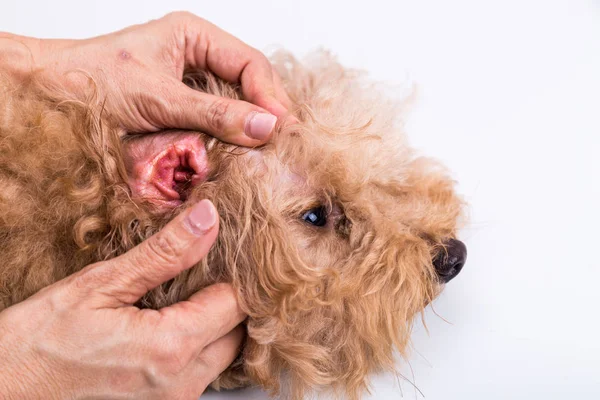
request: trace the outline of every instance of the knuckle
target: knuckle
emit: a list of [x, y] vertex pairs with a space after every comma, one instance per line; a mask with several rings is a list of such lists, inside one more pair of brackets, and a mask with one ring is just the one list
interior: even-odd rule
[[206, 110], [205, 121], [208, 128], [215, 132], [223, 132], [227, 128], [230, 112], [231, 103], [224, 99], [217, 99], [209, 105]]
[[177, 21], [183, 20], [194, 19], [201, 19], [194, 14], [188, 11], [174, 11], [165, 15], [164, 19], [169, 19]]
[[65, 282], [70, 291], [74, 291], [77, 293], [86, 294], [93, 290], [97, 285], [105, 282], [111, 278], [100, 266], [100, 262], [89, 266], [78, 273], [70, 276], [66, 278]]
[[115, 275], [115, 269], [116, 265], [114, 259], [91, 265], [75, 274], [69, 276], [59, 283], [58, 290], [53, 290], [53, 293], [56, 297], [56, 302], [65, 306], [85, 307], [88, 299], [93, 298], [100, 294], [106, 294], [108, 289], [114, 291], [118, 285], [114, 285], [120, 281], [120, 277]]
[[250, 55], [253, 61], [260, 65], [262, 67], [269, 66], [270, 69], [270, 63], [268, 59], [261, 51], [257, 49], [252, 47], [250, 50]]
[[185, 369], [192, 359], [191, 353], [184, 345], [183, 341], [179, 340], [169, 340], [162, 343], [155, 359], [155, 362], [162, 374], [171, 376], [180, 374]]
[[67, 280], [65, 281], [72, 290], [79, 292], [86, 292], [90, 290], [90, 285], [95, 278], [90, 277], [91, 273], [89, 270], [85, 270], [77, 274], [66, 278]]
[[272, 65], [270, 61], [265, 54], [258, 50], [254, 49], [254, 59], [257, 64], [263, 71], [266, 76], [273, 78], [273, 69]]
[[173, 263], [183, 255], [183, 249], [175, 235], [165, 232], [160, 232], [151, 240], [149, 240], [147, 246], [148, 252], [147, 256], [151, 259], [160, 263], [167, 264]]

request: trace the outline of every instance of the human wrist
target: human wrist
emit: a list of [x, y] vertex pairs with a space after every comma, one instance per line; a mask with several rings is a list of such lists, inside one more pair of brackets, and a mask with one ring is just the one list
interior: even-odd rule
[[41, 45], [38, 39], [15, 35], [8, 33], [0, 32], [0, 72], [7, 75], [12, 78], [23, 79], [35, 69], [36, 59], [38, 59]]
[[16, 35], [4, 32], [0, 32], [0, 72], [9, 75], [10, 78], [21, 80], [26, 78], [36, 71], [43, 70], [58, 70], [68, 61], [69, 53], [67, 50], [74, 44], [75, 40], [55, 39], [41, 39]]

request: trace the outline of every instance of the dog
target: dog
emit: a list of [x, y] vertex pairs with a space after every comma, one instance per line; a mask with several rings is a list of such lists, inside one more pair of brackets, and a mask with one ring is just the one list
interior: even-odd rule
[[[137, 305], [141, 307], [160, 308], [174, 303], [215, 282], [230, 282], [235, 289], [242, 309], [248, 314], [246, 342], [238, 359], [211, 385], [218, 390], [256, 384], [274, 394], [299, 399], [313, 391], [328, 389], [356, 400], [368, 389], [370, 373], [394, 369], [394, 350], [406, 355], [413, 320], [464, 267], [467, 247], [456, 238], [464, 220], [464, 203], [446, 169], [435, 161], [419, 155], [408, 145], [401, 122], [406, 104], [389, 99], [363, 73], [344, 68], [332, 56], [321, 52], [302, 62], [281, 51], [271, 59], [293, 104], [291, 112], [300, 122], [279, 126], [271, 142], [259, 148], [249, 149], [226, 144], [201, 132], [171, 131], [135, 136], [122, 131], [101, 108], [101, 99], [74, 100], [36, 76], [18, 85], [5, 81], [0, 120], [0, 310], [93, 263], [121, 255], [155, 233], [182, 210], [203, 198], [212, 200], [220, 214], [220, 232], [216, 243], [205, 260], [171, 281], [149, 292]], [[244, 99], [239, 87], [203, 72], [189, 71], [183, 80], [192, 88], [228, 98]]]

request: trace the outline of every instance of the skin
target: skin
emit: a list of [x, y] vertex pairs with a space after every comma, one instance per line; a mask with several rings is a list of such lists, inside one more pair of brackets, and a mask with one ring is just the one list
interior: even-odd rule
[[[275, 122], [285, 118], [289, 101], [277, 75], [264, 55], [210, 23], [190, 13], [177, 12], [142, 25], [133, 26], [111, 34], [84, 40], [41, 40], [0, 33], [0, 48], [7, 57], [1, 57], [0, 66], [3, 70], [11, 70], [12, 74], [24, 76], [37, 69], [43, 69], [48, 79], [56, 80], [83, 100], [90, 91], [89, 77], [93, 79], [99, 98], [104, 100], [107, 111], [130, 132], [152, 132], [166, 128], [176, 128], [198, 130], [211, 134], [224, 141], [245, 146], [257, 146], [268, 140]], [[181, 82], [185, 69], [207, 69], [226, 80], [240, 83], [247, 102], [226, 99], [192, 90]], [[263, 122], [270, 120], [270, 128], [252, 136], [254, 118], [258, 115]]]
[[[132, 305], [149, 290], [171, 279], [206, 256], [218, 233], [218, 214], [210, 201], [203, 200], [178, 216], [160, 232], [123, 256], [91, 265], [0, 313], [0, 392], [6, 399], [129, 398], [160, 399], [195, 399], [236, 358], [244, 332], [239, 324], [245, 319], [230, 285], [220, 284], [203, 289], [187, 300], [159, 310], [139, 309]], [[262, 54], [204, 20], [187, 13], [175, 13], [154, 21], [100, 37], [83, 40], [41, 40], [0, 33], [0, 65], [0, 71], [20, 79], [37, 70], [83, 99], [89, 89], [88, 76], [93, 79], [99, 98], [105, 99], [105, 108], [128, 132], [139, 133], [171, 128], [202, 130], [231, 143], [248, 146], [260, 145], [269, 138], [276, 120], [286, 118], [288, 100], [278, 78]], [[220, 98], [191, 90], [180, 82], [185, 68], [206, 68], [227, 80], [240, 83], [246, 98], [253, 103]]]

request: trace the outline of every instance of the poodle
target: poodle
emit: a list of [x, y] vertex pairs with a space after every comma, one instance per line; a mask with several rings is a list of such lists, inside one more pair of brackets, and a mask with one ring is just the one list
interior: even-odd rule
[[[436, 161], [418, 155], [407, 143], [401, 120], [407, 103], [390, 99], [361, 72], [344, 68], [328, 53], [318, 53], [301, 62], [281, 51], [271, 58], [294, 105], [291, 111], [299, 123], [280, 125], [272, 141], [260, 148], [247, 149], [224, 143], [199, 131], [168, 131], [143, 135], [128, 134], [115, 124], [91, 89], [88, 101], [75, 100], [37, 74], [18, 84], [3, 78], [0, 118], [0, 310], [93, 263], [123, 254], [161, 229], [175, 215], [204, 197], [213, 201], [220, 215], [220, 235], [206, 259], [176, 278], [149, 292], [136, 306], [160, 308], [176, 302], [215, 282], [231, 282], [243, 309], [247, 314], [247, 339], [237, 360], [211, 385], [218, 390], [256, 384], [274, 395], [297, 399], [326, 389], [355, 400], [368, 390], [370, 373], [394, 369], [394, 351], [405, 357], [413, 321], [463, 267], [467, 248], [456, 236], [463, 223], [465, 205], [447, 171]], [[192, 88], [225, 97], [244, 99], [239, 87], [203, 72], [188, 71], [183, 80]]]

